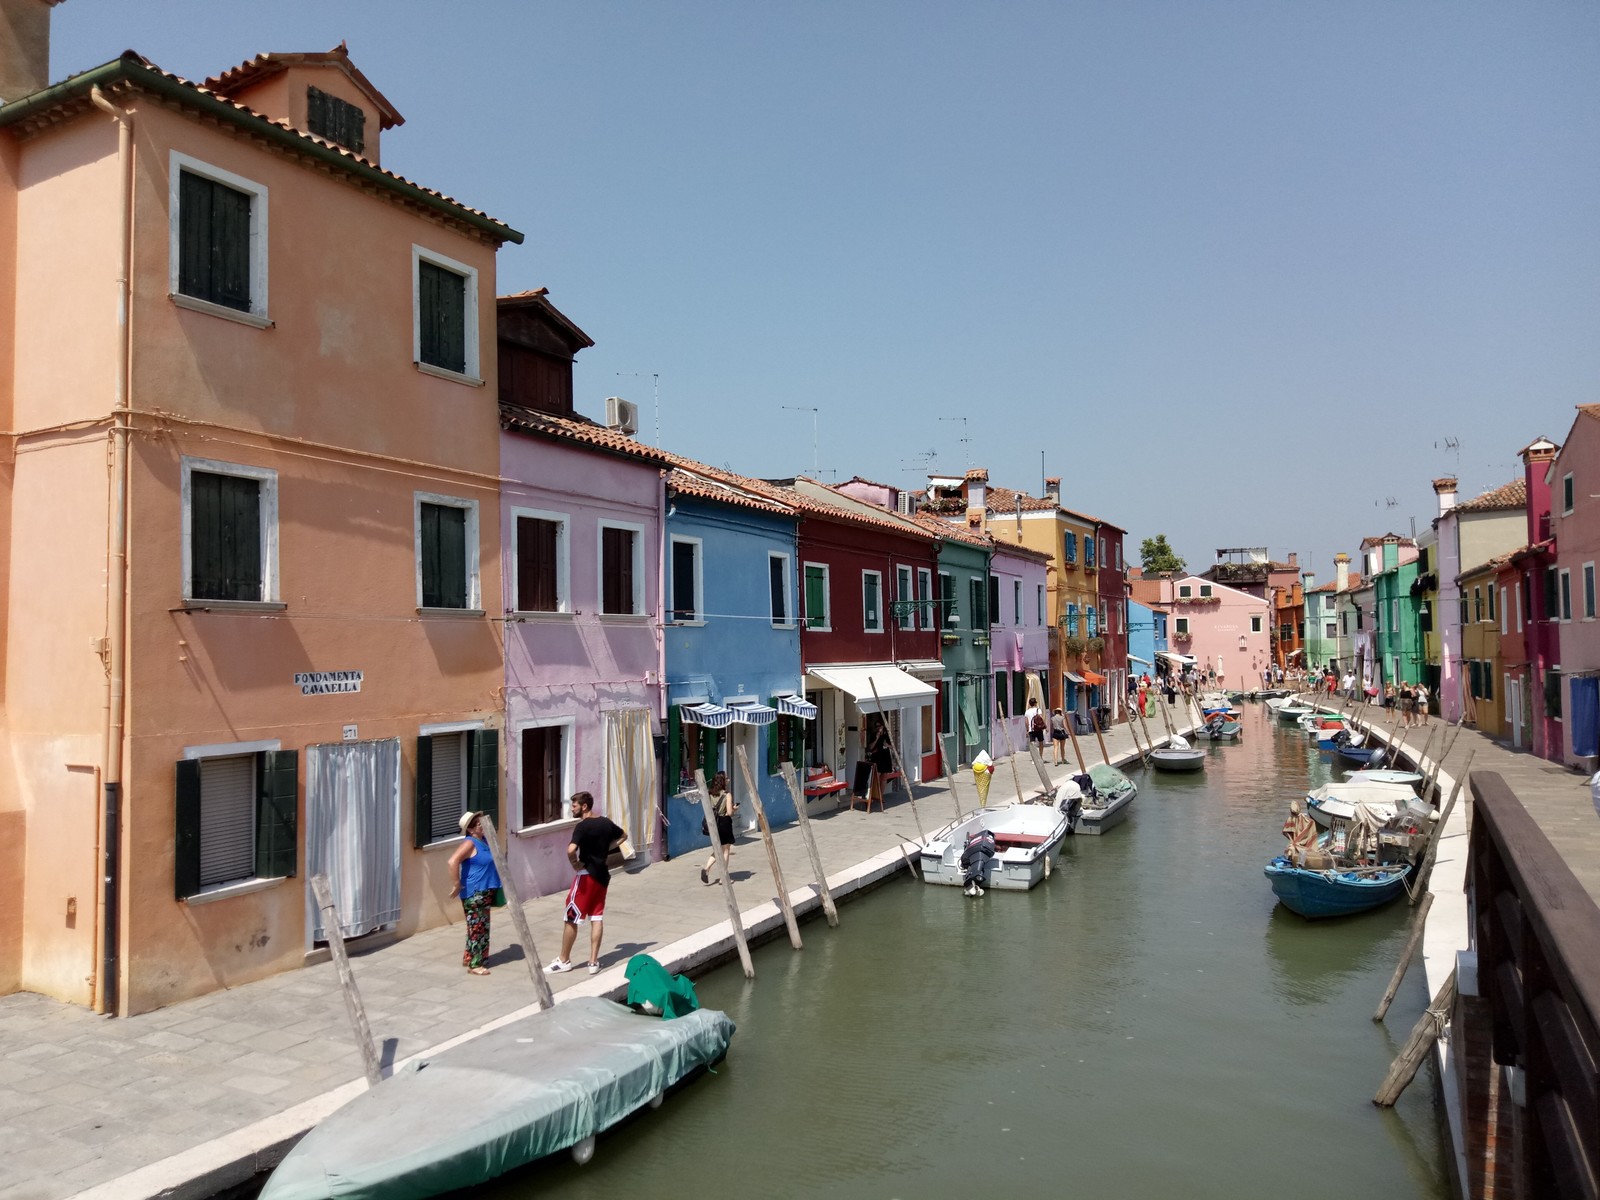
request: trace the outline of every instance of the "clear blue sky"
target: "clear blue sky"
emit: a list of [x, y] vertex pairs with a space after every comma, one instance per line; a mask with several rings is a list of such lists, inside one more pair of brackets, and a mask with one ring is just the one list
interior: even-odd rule
[[928, 471], [984, 464], [996, 482], [1037, 490], [1042, 470], [1063, 476], [1066, 503], [1127, 526], [1134, 541], [1163, 530], [1196, 568], [1220, 545], [1297, 550], [1327, 578], [1333, 552], [1433, 515], [1432, 476], [1458, 472], [1467, 497], [1517, 475], [1515, 451], [1538, 435], [1563, 438], [1575, 404], [1600, 401], [1600, 6], [1590, 2], [1246, 2], [944, 3], [939, 0], [688, 3], [338, 1], [71, 0], [55, 10], [52, 75], [60, 77], [133, 49], [196, 81], [260, 51], [323, 50], [347, 39], [353, 58], [408, 119], [385, 138], [384, 165], [492, 213], [528, 235], [499, 256], [502, 292], [540, 285], [598, 344], [578, 357], [579, 410], [598, 417], [610, 393], [641, 403], [644, 438], [654, 440], [652, 374], [658, 374], [663, 445], [755, 476], [810, 472], [811, 409], [819, 409], [821, 474], [912, 484]]

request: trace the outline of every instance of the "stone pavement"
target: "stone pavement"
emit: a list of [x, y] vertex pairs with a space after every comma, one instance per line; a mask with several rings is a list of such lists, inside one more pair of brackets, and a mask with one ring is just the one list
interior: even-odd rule
[[[324, 963], [127, 1018], [107, 1018], [27, 992], [0, 998], [0, 1199], [53, 1200], [87, 1192], [91, 1197], [208, 1196], [271, 1166], [303, 1131], [365, 1087], [334, 966]], [[532, 1010], [534, 989], [510, 920], [502, 913], [494, 919], [490, 977], [471, 977], [461, 968], [462, 926], [444, 926], [352, 956], [354, 974], [384, 1062], [392, 1065]], [[592, 979], [581, 969], [551, 979], [558, 992], [620, 996], [626, 991], [621, 967], [634, 953], [649, 952], [674, 971], [694, 972], [727, 957], [733, 946], [721, 887], [703, 887], [697, 876], [705, 856], [694, 854], [616, 875], [608, 896], [603, 972]], [[830, 885], [840, 898], [905, 870], [899, 847], [918, 833], [912, 805], [901, 791], [883, 812], [836, 810], [811, 821]], [[744, 923], [760, 935], [782, 934], [772, 875], [758, 834], [743, 835], [732, 862]], [[802, 913], [818, 909], [809, 862], [796, 825], [776, 833], [784, 879]], [[558, 949], [562, 895], [531, 899], [525, 907], [538, 950], [547, 962]], [[945, 783], [915, 789], [915, 809], [928, 833], [956, 815]], [[1008, 803], [1015, 791], [1009, 760], [998, 762], [989, 802]], [[1114, 762], [1134, 755], [1134, 737], [1121, 725], [1106, 736]], [[1023, 754], [1016, 763], [1025, 793], [1038, 789], [1038, 775]], [[976, 803], [970, 771], [956, 781], [963, 806]], [[802, 925], [806, 940], [827, 936], [824, 924]], [[1081, 741], [1088, 762], [1100, 761], [1093, 736]], [[871, 911], [850, 906], [840, 921], [865, 920]]]

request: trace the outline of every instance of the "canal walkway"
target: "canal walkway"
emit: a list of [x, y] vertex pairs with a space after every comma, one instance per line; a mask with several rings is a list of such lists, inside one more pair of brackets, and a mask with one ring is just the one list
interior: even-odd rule
[[[270, 1167], [306, 1130], [366, 1087], [334, 967], [326, 962], [128, 1018], [108, 1018], [27, 992], [0, 998], [0, 1200], [98, 1200], [211, 1196]], [[459, 922], [352, 955], [353, 971], [386, 1068], [468, 1038], [535, 1010], [534, 989], [508, 917], [494, 919], [490, 976], [472, 977], [461, 968], [463, 930]], [[623, 965], [635, 953], [648, 952], [673, 971], [694, 974], [734, 952], [722, 889], [700, 884], [703, 855], [693, 854], [617, 875], [609, 891], [602, 973], [591, 978], [583, 969], [550, 978], [559, 995], [624, 995]], [[918, 836], [912, 803], [899, 791], [882, 812], [841, 809], [813, 819], [812, 826], [835, 898], [842, 900], [907, 869], [901, 847]], [[783, 933], [772, 876], [759, 836], [750, 833], [737, 845], [732, 869], [744, 924], [753, 937]], [[797, 825], [776, 832], [780, 863], [797, 912], [814, 913], [820, 905]], [[562, 895], [536, 897], [524, 906], [539, 951], [547, 962], [558, 950]], [[915, 788], [916, 815], [929, 833], [956, 815], [947, 784]], [[1015, 794], [1011, 759], [998, 761], [989, 801], [1007, 804]], [[1114, 762], [1135, 757], [1134, 735], [1119, 725], [1105, 739]], [[1038, 776], [1026, 754], [1014, 762], [1025, 794], [1038, 790]], [[977, 801], [970, 770], [955, 781], [963, 807]], [[800, 927], [806, 942], [829, 936], [818, 920]], [[844, 904], [840, 924], [868, 918], [870, 912]], [[1088, 762], [1101, 761], [1091, 736], [1081, 741]], [[1053, 767], [1052, 780], [1065, 778], [1069, 768]]]

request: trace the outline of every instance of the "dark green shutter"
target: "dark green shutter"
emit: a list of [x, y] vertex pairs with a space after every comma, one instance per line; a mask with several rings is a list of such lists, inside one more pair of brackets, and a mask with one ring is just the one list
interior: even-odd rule
[[292, 877], [296, 874], [297, 856], [298, 772], [298, 751], [266, 751], [260, 755], [257, 815], [256, 872], [258, 878]]
[[[773, 723], [766, 727], [767, 747], [767, 775], [775, 775], [779, 774], [780, 752], [780, 731], [784, 728], [784, 724], [789, 718], [780, 714]], [[773, 705], [776, 698], [769, 697], [768, 704]]]
[[191, 599], [205, 599], [257, 601], [264, 600], [260, 516], [261, 482], [250, 478], [199, 471], [190, 474], [190, 555]]
[[498, 829], [500, 821], [500, 808], [498, 731], [492, 728], [475, 730], [468, 733], [467, 807], [470, 811], [488, 813]]
[[179, 292], [240, 311], [250, 311], [250, 225], [251, 195], [184, 170], [179, 177]]
[[701, 768], [709, 783], [719, 768], [719, 748], [723, 735], [723, 731], [703, 727], [701, 743]]
[[669, 703], [667, 719], [667, 782], [666, 795], [676, 795], [680, 790], [683, 744], [682, 718], [679, 705]]
[[429, 844], [431, 833], [432, 796], [431, 792], [432, 774], [432, 736], [424, 735], [417, 738], [416, 758], [414, 846], [420, 848]]
[[422, 608], [467, 608], [466, 579], [466, 510], [452, 506], [423, 503], [420, 508]]
[[790, 753], [790, 761], [798, 769], [803, 765], [804, 760], [806, 737], [806, 724], [801, 717], [788, 717], [791, 724]]
[[175, 897], [181, 900], [199, 891], [201, 870], [200, 852], [201, 780], [199, 760], [186, 759], [176, 762], [174, 866]]
[[463, 374], [466, 368], [465, 341], [465, 277], [427, 261], [418, 261], [419, 334], [421, 362]]

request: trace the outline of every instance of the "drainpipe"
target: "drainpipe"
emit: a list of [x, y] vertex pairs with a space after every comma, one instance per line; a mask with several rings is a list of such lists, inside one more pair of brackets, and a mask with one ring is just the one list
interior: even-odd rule
[[104, 660], [107, 671], [101, 775], [103, 792], [101, 957], [94, 1008], [96, 1012], [116, 1016], [119, 1008], [120, 878], [121, 805], [123, 756], [127, 539], [127, 509], [130, 359], [130, 303], [133, 173], [132, 115], [110, 102], [96, 85], [90, 94], [94, 104], [118, 122], [119, 202], [120, 214], [117, 291], [117, 324], [119, 348], [115, 382], [108, 505], [107, 602]]

